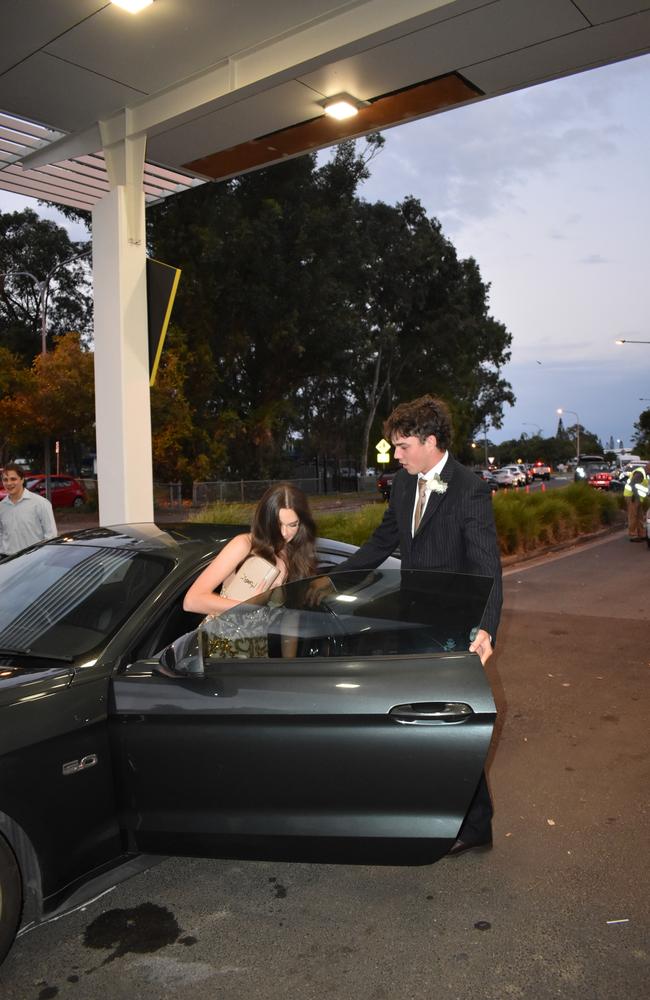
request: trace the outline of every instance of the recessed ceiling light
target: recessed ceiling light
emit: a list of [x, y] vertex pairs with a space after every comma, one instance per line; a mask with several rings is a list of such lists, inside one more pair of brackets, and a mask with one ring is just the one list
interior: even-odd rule
[[139, 12], [146, 7], [152, 4], [154, 0], [111, 0], [115, 5], [124, 9], [130, 13], [134, 14]]
[[343, 120], [357, 115], [360, 107], [366, 106], [368, 102], [360, 101], [347, 93], [343, 93], [331, 97], [321, 102], [325, 112], [325, 114], [338, 120]]

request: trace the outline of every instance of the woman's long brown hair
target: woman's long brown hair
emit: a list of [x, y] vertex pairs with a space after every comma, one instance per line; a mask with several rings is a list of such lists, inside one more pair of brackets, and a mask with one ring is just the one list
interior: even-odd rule
[[[275, 556], [282, 551], [288, 567], [287, 582], [308, 577], [314, 575], [317, 567], [316, 548], [316, 527], [311, 513], [306, 495], [299, 489], [290, 483], [280, 483], [270, 487], [262, 496], [255, 511], [251, 528], [252, 545], [251, 553], [263, 557], [274, 563]], [[296, 534], [288, 543], [282, 538], [279, 515], [281, 509], [293, 510], [301, 523]]]

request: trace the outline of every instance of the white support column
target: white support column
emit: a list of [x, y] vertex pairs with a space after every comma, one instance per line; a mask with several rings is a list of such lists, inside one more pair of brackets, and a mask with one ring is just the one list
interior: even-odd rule
[[[119, 184], [97, 204], [93, 212], [93, 268], [97, 463], [100, 525], [153, 522], [153, 493], [146, 285], [146, 252], [144, 240], [134, 235], [144, 233], [144, 199], [141, 176], [139, 182], [132, 171], [127, 171], [128, 184]], [[128, 158], [130, 152], [126, 147], [123, 155]]]

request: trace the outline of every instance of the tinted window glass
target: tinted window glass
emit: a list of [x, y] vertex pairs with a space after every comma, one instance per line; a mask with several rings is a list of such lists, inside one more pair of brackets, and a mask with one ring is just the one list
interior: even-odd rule
[[106, 642], [146, 596], [174, 565], [171, 561], [125, 550], [73, 545], [43, 546], [0, 563], [0, 650], [22, 650], [33, 656], [43, 655], [72, 659], [88, 653]]
[[181, 637], [160, 655], [165, 668], [182, 673], [200, 673], [206, 661], [224, 659], [246, 659], [264, 657], [286, 657], [407, 655], [414, 653], [442, 653], [467, 650], [481, 619], [492, 585], [491, 578], [468, 575], [407, 570], [333, 571], [329, 576], [289, 584], [238, 606], [205, 623], [196, 631]]

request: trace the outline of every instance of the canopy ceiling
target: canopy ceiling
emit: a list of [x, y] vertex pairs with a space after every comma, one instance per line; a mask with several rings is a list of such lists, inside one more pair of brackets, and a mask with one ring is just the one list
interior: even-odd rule
[[[52, 201], [92, 206], [108, 188], [100, 151], [125, 139], [147, 135], [146, 197], [152, 201], [204, 179], [224, 178], [357, 135], [650, 51], [650, 0], [296, 0], [160, 0], [134, 16], [103, 0], [3, 0], [0, 70], [0, 187]], [[322, 100], [344, 91], [365, 103], [357, 117], [338, 123], [323, 115]]]

